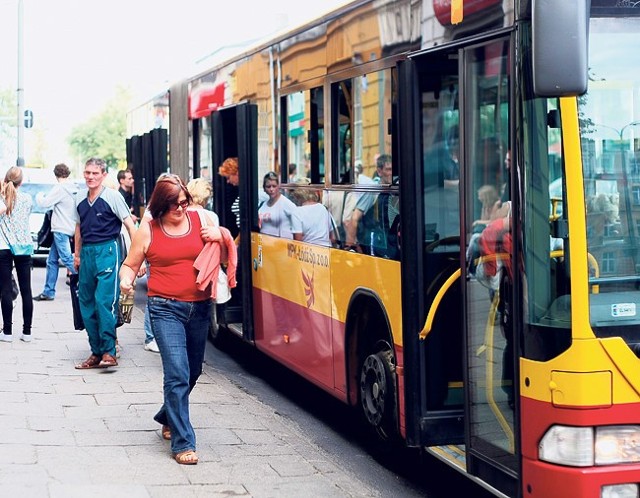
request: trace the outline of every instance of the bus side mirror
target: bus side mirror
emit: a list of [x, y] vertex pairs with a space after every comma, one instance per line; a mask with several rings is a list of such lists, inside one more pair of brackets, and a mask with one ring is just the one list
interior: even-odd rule
[[533, 64], [534, 94], [541, 97], [556, 97], [582, 95], [587, 91], [588, 73], [588, 31], [590, 0], [532, 0]]

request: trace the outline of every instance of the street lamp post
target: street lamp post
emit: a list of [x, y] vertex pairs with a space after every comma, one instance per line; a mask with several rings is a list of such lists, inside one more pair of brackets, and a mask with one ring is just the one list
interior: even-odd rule
[[17, 155], [16, 166], [24, 166], [24, 99], [23, 76], [23, 4], [23, 0], [18, 0], [18, 29], [17, 78]]

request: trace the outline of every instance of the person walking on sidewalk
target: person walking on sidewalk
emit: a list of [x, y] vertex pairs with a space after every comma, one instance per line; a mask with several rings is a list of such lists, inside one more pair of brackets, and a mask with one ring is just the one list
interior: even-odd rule
[[211, 225], [203, 227], [197, 212], [187, 210], [193, 198], [178, 175], [164, 175], [157, 181], [148, 205], [153, 220], [141, 225], [133, 240], [131, 249], [120, 270], [120, 288], [122, 293], [130, 293], [138, 270], [145, 260], [149, 262], [148, 289], [148, 307], [151, 326], [162, 358], [164, 403], [154, 418], [162, 427], [163, 439], [170, 439], [173, 456], [178, 464], [191, 465], [198, 463], [195, 433], [189, 417], [189, 395], [202, 371], [211, 313], [211, 289], [199, 290], [196, 283], [197, 273], [193, 265], [206, 243], [221, 241], [220, 229]]
[[117, 175], [118, 185], [119, 183], [118, 191], [123, 197], [132, 214], [132, 218], [135, 224], [138, 220], [138, 217], [134, 214], [133, 207], [133, 202], [134, 180], [133, 174], [130, 169], [126, 169], [118, 171]]
[[32, 338], [31, 333], [33, 310], [31, 279], [33, 244], [29, 228], [29, 217], [32, 207], [31, 197], [25, 193], [19, 192], [19, 188], [22, 184], [23, 176], [21, 168], [13, 166], [8, 170], [0, 188], [0, 271], [1, 305], [3, 324], [3, 332], [0, 336], [0, 340], [4, 342], [12, 342], [13, 338], [12, 331], [13, 307], [12, 298], [12, 271], [15, 264], [22, 301], [23, 331], [21, 339], [25, 342], [30, 342]]
[[75, 274], [74, 259], [71, 250], [71, 238], [75, 232], [75, 220], [76, 196], [79, 189], [69, 180], [70, 170], [66, 165], [62, 163], [54, 166], [54, 174], [58, 182], [46, 196], [41, 193], [36, 198], [36, 203], [46, 209], [53, 209], [51, 220], [51, 231], [53, 235], [53, 241], [47, 258], [45, 283], [44, 290], [32, 299], [39, 301], [50, 301], [55, 299], [56, 289], [56, 284], [59, 272], [59, 259], [67, 269], [69, 274]]
[[86, 197], [77, 199], [74, 266], [79, 273], [79, 291], [78, 295], [81, 313], [87, 331], [91, 354], [86, 360], [76, 365], [76, 369], [103, 368], [117, 366], [116, 351], [116, 328], [119, 293], [117, 282], [119, 266], [122, 260], [119, 239], [123, 223], [132, 239], [136, 229], [129, 210], [122, 196], [114, 189], [108, 188], [103, 185], [107, 172], [105, 160], [97, 158], [91, 158], [85, 163], [84, 176], [88, 190]]

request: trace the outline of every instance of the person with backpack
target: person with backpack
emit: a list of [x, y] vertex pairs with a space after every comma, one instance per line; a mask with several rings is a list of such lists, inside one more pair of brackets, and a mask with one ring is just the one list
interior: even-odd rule
[[47, 195], [39, 194], [36, 198], [36, 203], [46, 209], [52, 209], [51, 220], [51, 230], [53, 238], [46, 264], [46, 272], [45, 283], [43, 291], [32, 299], [38, 301], [51, 301], [55, 299], [56, 287], [59, 271], [59, 259], [63, 264], [70, 275], [76, 274], [71, 246], [71, 239], [75, 232], [75, 215], [76, 197], [78, 190], [77, 186], [70, 180], [70, 170], [65, 164], [61, 163], [54, 166], [54, 174], [58, 182]]

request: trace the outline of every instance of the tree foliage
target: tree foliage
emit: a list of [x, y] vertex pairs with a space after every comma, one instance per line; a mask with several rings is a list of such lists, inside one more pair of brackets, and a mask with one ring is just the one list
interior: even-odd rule
[[106, 105], [103, 111], [90, 118], [85, 122], [73, 128], [68, 138], [69, 146], [75, 155], [82, 158], [97, 157], [104, 159], [110, 169], [117, 169], [119, 164], [126, 162], [126, 114], [129, 108], [131, 100], [131, 93], [127, 88], [119, 87], [115, 95]]
[[0, 88], [0, 162], [6, 163], [3, 166], [9, 163], [9, 158], [15, 162], [16, 147], [17, 125], [16, 105], [17, 99], [15, 90], [12, 89]]

